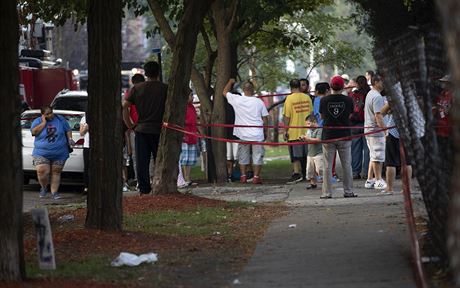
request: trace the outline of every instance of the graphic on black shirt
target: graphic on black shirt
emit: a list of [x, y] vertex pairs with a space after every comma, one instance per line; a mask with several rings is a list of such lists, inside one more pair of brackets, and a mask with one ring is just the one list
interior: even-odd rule
[[57, 134], [57, 128], [52, 125], [48, 125], [46, 129], [46, 134], [47, 134], [45, 138], [48, 142], [49, 143], [55, 143], [58, 135]]
[[327, 104], [327, 108], [330, 115], [335, 118], [339, 118], [341, 116], [345, 109], [345, 103], [343, 102], [328, 102]]

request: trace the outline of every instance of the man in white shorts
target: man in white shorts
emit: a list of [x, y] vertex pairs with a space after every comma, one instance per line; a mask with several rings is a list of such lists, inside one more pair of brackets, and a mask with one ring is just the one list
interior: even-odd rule
[[[382, 168], [385, 161], [385, 133], [384, 131], [367, 135], [366, 138], [370, 153], [370, 165], [369, 165], [367, 181], [365, 183], [365, 188], [370, 189], [386, 189], [387, 187], [386, 181], [382, 179]], [[382, 91], [384, 87], [382, 78], [378, 75], [374, 75], [371, 80], [372, 88], [367, 94], [365, 102], [365, 121], [364, 126], [369, 128], [365, 128], [364, 132], [367, 133], [386, 128], [381, 111], [384, 105], [384, 100], [380, 92]]]
[[[248, 81], [244, 83], [242, 87], [244, 96], [230, 93], [232, 87], [236, 80], [230, 78], [223, 91], [224, 96], [233, 107], [235, 112], [235, 125], [241, 125], [260, 126], [268, 124], [268, 112], [263, 102], [254, 96], [254, 87], [252, 83]], [[246, 167], [251, 164], [251, 147], [252, 149], [252, 161], [254, 173], [253, 184], [261, 184], [260, 174], [264, 155], [264, 149], [263, 145], [249, 144], [239, 144], [238, 149], [238, 159], [241, 171], [240, 182], [247, 183]], [[254, 142], [264, 142], [268, 130], [261, 127], [235, 127], [233, 134], [243, 141]]]

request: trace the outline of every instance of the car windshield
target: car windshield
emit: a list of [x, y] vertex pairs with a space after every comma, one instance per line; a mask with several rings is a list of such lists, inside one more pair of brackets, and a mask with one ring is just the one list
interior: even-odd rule
[[56, 98], [53, 104], [53, 109], [66, 110], [79, 111], [83, 111], [83, 112], [87, 111], [87, 105], [88, 101], [87, 97], [58, 97], [60, 98]]
[[[81, 118], [82, 118], [83, 114], [74, 115], [66, 114], [56, 114], [63, 116], [67, 121], [72, 131], [79, 131]], [[24, 115], [21, 119], [21, 128], [24, 129], [30, 129], [32, 124], [32, 123], [36, 118], [41, 117], [41, 113], [31, 113]]]

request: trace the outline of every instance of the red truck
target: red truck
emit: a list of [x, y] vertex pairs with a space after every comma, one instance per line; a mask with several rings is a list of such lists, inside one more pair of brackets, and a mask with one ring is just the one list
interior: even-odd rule
[[28, 57], [19, 57], [20, 65], [20, 93], [23, 99], [31, 109], [38, 109], [45, 105], [49, 105], [57, 94], [63, 89], [78, 90], [78, 83], [73, 76], [72, 71], [68, 69], [60, 67], [47, 67], [46, 63], [38, 58]]

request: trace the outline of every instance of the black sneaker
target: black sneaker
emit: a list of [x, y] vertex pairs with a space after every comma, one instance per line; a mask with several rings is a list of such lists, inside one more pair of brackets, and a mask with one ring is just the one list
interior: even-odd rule
[[298, 173], [294, 173], [291, 177], [291, 179], [286, 183], [289, 184], [295, 184], [302, 181], [302, 176]]
[[358, 195], [353, 193], [344, 193], [343, 197], [346, 198], [353, 198], [358, 197]]

